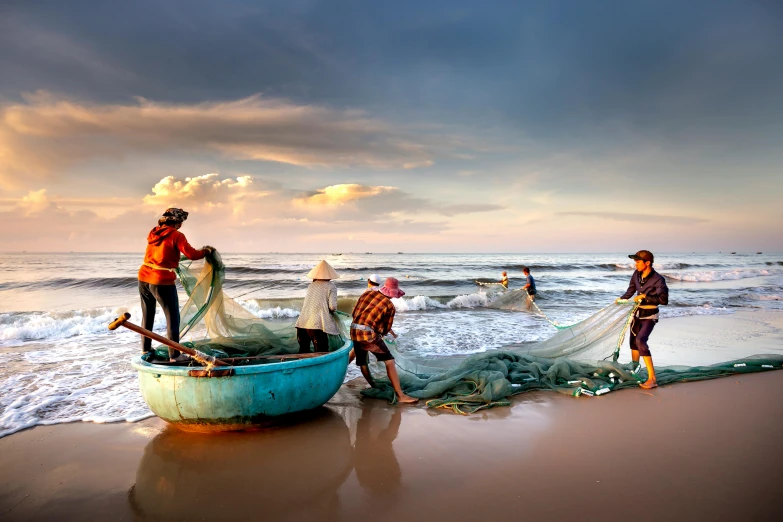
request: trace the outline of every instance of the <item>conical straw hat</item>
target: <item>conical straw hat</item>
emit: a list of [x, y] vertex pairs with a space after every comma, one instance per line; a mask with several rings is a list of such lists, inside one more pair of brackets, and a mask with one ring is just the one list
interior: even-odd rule
[[330, 264], [324, 260], [322, 260], [308, 273], [306, 277], [313, 279], [325, 279], [327, 280], [336, 279], [340, 277]]

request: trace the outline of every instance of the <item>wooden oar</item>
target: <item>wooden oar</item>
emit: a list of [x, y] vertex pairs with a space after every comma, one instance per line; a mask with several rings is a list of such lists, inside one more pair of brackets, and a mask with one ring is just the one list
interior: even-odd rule
[[245, 361], [264, 360], [279, 360], [283, 361], [305, 359], [326, 355], [331, 352], [314, 352], [316, 353], [294, 354], [264, 355], [260, 356], [234, 357], [226, 357], [219, 359], [222, 361], [233, 363]]
[[203, 364], [217, 366], [229, 366], [231, 365], [214, 357], [188, 347], [176, 342], [170, 340], [153, 332], [127, 321], [132, 316], [126, 312], [121, 316], [114, 320], [108, 327], [109, 330], [114, 330], [122, 326], [158, 342], [182, 352], [188, 355], [197, 361]]

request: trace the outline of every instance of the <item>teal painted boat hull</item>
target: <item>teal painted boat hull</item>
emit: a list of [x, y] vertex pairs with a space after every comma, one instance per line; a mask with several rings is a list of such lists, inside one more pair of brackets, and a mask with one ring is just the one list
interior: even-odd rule
[[170, 367], [152, 364], [139, 357], [130, 363], [138, 371], [141, 393], [149, 407], [159, 417], [187, 431], [225, 431], [240, 430], [268, 424], [273, 418], [320, 407], [333, 397], [344, 381], [352, 344], [349, 340], [341, 349], [322, 356], [285, 362], [232, 367], [234, 375], [222, 377], [191, 377], [188, 372], [194, 367]]

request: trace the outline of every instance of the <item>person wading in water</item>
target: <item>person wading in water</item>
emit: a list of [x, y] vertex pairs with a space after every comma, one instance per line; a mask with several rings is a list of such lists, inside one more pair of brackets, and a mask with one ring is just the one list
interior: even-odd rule
[[630, 331], [630, 343], [633, 363], [638, 364], [641, 356], [648, 370], [648, 380], [640, 384], [641, 388], [649, 389], [657, 387], [657, 382], [651, 354], [647, 342], [650, 335], [659, 318], [659, 310], [658, 305], [668, 305], [668, 289], [665, 279], [653, 269], [654, 256], [650, 251], [640, 250], [635, 254], [627, 256], [635, 261], [635, 271], [632, 276], [627, 291], [617, 301], [630, 298], [634, 293], [639, 293], [633, 300], [640, 303], [633, 318]]
[[[206, 246], [199, 250], [194, 249], [179, 230], [189, 214], [183, 209], [168, 208], [158, 220], [158, 225], [150, 231], [144, 261], [138, 272], [138, 286], [141, 299], [142, 317], [142, 327], [152, 331], [156, 310], [156, 302], [160, 304], [166, 318], [167, 328], [167, 338], [179, 343], [180, 319], [175, 270], [179, 265], [180, 253], [192, 260], [202, 259], [215, 248]], [[168, 349], [170, 363], [188, 360], [188, 356], [174, 349]], [[152, 351], [151, 341], [148, 337], [142, 336], [142, 349], [144, 353]]]

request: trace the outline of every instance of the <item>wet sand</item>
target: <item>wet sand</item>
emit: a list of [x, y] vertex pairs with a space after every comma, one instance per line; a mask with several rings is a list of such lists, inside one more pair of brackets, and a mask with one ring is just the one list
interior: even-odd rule
[[[360, 397], [361, 382], [346, 384], [328, 405], [288, 425], [262, 431], [213, 435], [181, 433], [155, 418], [133, 424], [72, 424], [37, 427], [0, 439], [0, 520], [220, 520], [237, 518], [282, 521], [327, 520], [363, 521], [476, 520], [600, 520], [632, 517], [636, 520], [780, 520], [779, 491], [783, 476], [783, 371], [664, 386], [653, 391], [625, 390], [597, 398], [573, 398], [551, 392], [534, 392], [515, 398], [511, 408], [498, 408], [466, 417], [415, 406], [394, 406]], [[754, 327], [759, 334], [736, 341], [758, 354], [780, 342], [778, 331]], [[711, 329], [701, 318], [687, 318], [672, 326]], [[783, 314], [771, 315], [764, 324], [778, 321]], [[663, 345], [670, 332], [657, 337]]]

